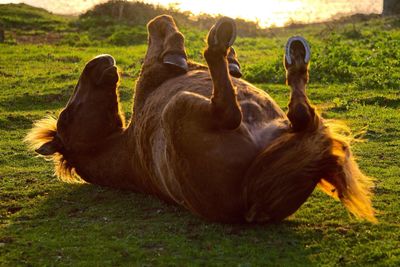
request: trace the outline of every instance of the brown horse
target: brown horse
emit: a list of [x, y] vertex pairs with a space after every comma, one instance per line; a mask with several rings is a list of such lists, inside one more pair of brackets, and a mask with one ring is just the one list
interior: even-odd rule
[[101, 55], [91, 60], [84, 68], [72, 96], [57, 120], [49, 117], [36, 123], [26, 139], [37, 153], [53, 159], [57, 176], [63, 180], [83, 180], [90, 183], [151, 194], [169, 202], [180, 204], [196, 214], [213, 221], [233, 223], [280, 221], [296, 211], [306, 200], [318, 184], [330, 195], [339, 199], [356, 217], [375, 222], [375, 217], [370, 198], [372, 181], [361, 173], [351, 154], [348, 140], [338, 133], [338, 124], [325, 121], [317, 113], [306, 96], [310, 50], [306, 41], [300, 37], [292, 38], [287, 42], [284, 62], [287, 73], [287, 82], [291, 89], [288, 114], [284, 113], [269, 95], [241, 79], [240, 67], [235, 52], [231, 47], [236, 37], [236, 26], [232, 19], [222, 18], [210, 30], [207, 40], [208, 45], [204, 53], [208, 67], [187, 61], [183, 36], [178, 30], [172, 18], [164, 15], [153, 19], [148, 25], [149, 39], [147, 52], [135, 92], [133, 113], [129, 126], [125, 127], [125, 120], [120, 111], [117, 89], [119, 77], [114, 58], [108, 55]]

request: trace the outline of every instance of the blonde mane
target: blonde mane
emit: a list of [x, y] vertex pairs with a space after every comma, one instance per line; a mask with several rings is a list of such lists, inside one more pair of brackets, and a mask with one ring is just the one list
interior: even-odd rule
[[[29, 150], [34, 151], [36, 150], [44, 144], [51, 141], [57, 133], [57, 119], [54, 117], [49, 115], [42, 119], [34, 122], [33, 128], [29, 131], [24, 140], [28, 145]], [[44, 157], [46, 160], [53, 161], [54, 165], [54, 175], [62, 181], [70, 183], [82, 183], [84, 182], [76, 173], [74, 168], [61, 153], [57, 152], [55, 154], [47, 156], [43, 156], [38, 154], [39, 157]]]

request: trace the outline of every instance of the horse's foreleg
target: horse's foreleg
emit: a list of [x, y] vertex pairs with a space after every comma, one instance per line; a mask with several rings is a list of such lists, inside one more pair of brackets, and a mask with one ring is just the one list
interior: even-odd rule
[[236, 91], [232, 83], [229, 72], [228, 54], [230, 53], [230, 48], [236, 37], [236, 27], [234, 21], [229, 18], [222, 18], [213, 26], [208, 35], [208, 46], [204, 53], [205, 58], [208, 64], [213, 83], [213, 94], [211, 98], [211, 106], [213, 115], [214, 115], [216, 126], [223, 129], [235, 129], [240, 125], [242, 118], [242, 114], [236, 98]]
[[[238, 60], [236, 52], [233, 47], [230, 47], [229, 52], [227, 56], [229, 72], [231, 76], [238, 78], [242, 77], [241, 69], [240, 64]], [[188, 61], [188, 67], [189, 71], [194, 70], [208, 70], [207, 66], [196, 62], [190, 61]]]
[[141, 109], [147, 96], [163, 83], [164, 81], [187, 72], [188, 68], [186, 52], [185, 53], [184, 36], [179, 31], [172, 17], [166, 15], [162, 15], [155, 18], [149, 22], [147, 26], [148, 30], [148, 47], [142, 68], [141, 73], [136, 86], [134, 105], [134, 111], [137, 112]]
[[227, 57], [229, 65], [229, 72], [233, 77], [240, 78], [242, 75], [240, 68], [240, 64], [237, 58], [237, 55], [235, 49], [232, 47], [231, 46]]
[[331, 172], [336, 161], [329, 155], [330, 144], [325, 135], [317, 131], [320, 122], [320, 118], [311, 105], [305, 91], [308, 80], [309, 46], [302, 37], [290, 38], [287, 44], [285, 58], [285, 65], [288, 85], [292, 88], [288, 116], [292, 127], [291, 131], [283, 134], [267, 147], [253, 162], [246, 175], [244, 186], [244, 199], [247, 207], [246, 220], [252, 222], [279, 221], [296, 211], [306, 200], [322, 177], [325, 172]]
[[289, 105], [289, 110], [287, 115], [292, 125], [293, 132], [298, 132], [306, 130], [313, 130], [317, 129], [320, 121], [319, 117], [310, 103], [306, 94], [306, 85], [308, 81], [308, 71], [310, 55], [310, 48], [306, 41], [301, 37], [292, 37], [287, 42], [284, 62], [286, 70], [286, 79], [287, 83], [291, 88], [291, 95]]

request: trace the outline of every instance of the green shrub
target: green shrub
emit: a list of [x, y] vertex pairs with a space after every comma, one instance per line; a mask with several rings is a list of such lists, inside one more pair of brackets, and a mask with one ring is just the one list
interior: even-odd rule
[[243, 69], [244, 78], [249, 81], [253, 83], [277, 83], [281, 84], [285, 82], [285, 71], [282, 62], [281, 55], [273, 61], [267, 61], [265, 60], [259, 61], [255, 64], [244, 64]]
[[0, 26], [1, 26], [8, 30], [13, 29], [36, 30], [43, 30], [47, 31], [52, 30], [61, 30], [67, 28], [67, 19], [63, 17], [54, 15], [43, 9], [34, 7], [24, 4], [8, 4], [6, 5], [1, 5], [0, 10]]
[[337, 34], [333, 34], [321, 44], [312, 46], [312, 56], [313, 60], [311, 65], [312, 69], [312, 75], [310, 76], [311, 82], [330, 83], [344, 83], [353, 81], [354, 75], [352, 67], [358, 64], [354, 58], [353, 51], [348, 48], [350, 44], [346, 44]]
[[110, 44], [123, 46], [140, 44], [145, 43], [146, 43], [147, 39], [147, 32], [140, 28], [135, 28], [127, 29], [129, 28], [125, 28], [123, 29], [119, 29], [113, 33], [112, 34], [111, 36], [107, 38], [107, 42], [111, 43]]

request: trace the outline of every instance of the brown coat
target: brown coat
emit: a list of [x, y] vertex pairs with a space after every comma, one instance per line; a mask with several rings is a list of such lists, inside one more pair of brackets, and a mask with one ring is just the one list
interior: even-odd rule
[[[308, 61], [304, 60], [306, 48], [301, 42], [294, 42], [290, 49], [291, 65], [285, 60], [288, 82], [292, 89], [288, 115], [284, 113], [269, 95], [241, 79], [229, 77], [230, 63], [238, 64], [235, 55], [230, 48], [234, 40], [235, 30], [234, 23], [225, 17], [210, 30], [205, 57], [209, 68], [195, 63], [176, 65], [186, 60], [183, 35], [178, 31], [172, 17], [160, 16], [149, 22], [149, 46], [135, 93], [134, 110], [130, 123], [127, 127], [119, 109], [117, 89], [119, 79], [113, 58], [107, 55], [97, 57], [86, 65], [72, 97], [58, 119], [48, 118], [38, 122], [26, 138], [38, 153], [53, 158], [58, 176], [63, 180], [78, 179], [91, 183], [155, 195], [164, 200], [182, 205], [194, 213], [213, 221], [226, 222], [265, 222], [282, 220], [297, 210], [319, 183], [327, 193], [339, 198], [354, 215], [375, 221], [370, 199], [371, 181], [361, 173], [352, 157], [347, 140], [337, 132], [338, 124], [323, 121], [309, 102], [304, 89], [308, 80]], [[173, 59], [172, 66], [166, 59]]]

